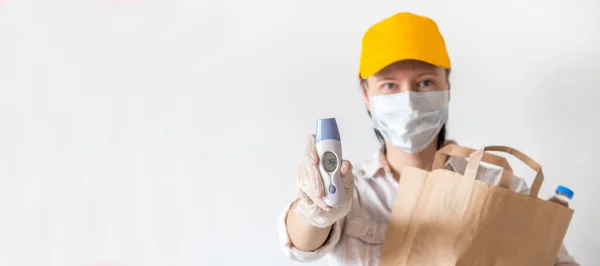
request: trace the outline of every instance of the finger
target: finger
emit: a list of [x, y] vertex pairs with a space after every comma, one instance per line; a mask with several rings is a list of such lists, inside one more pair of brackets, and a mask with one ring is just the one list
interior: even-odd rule
[[353, 168], [353, 165], [348, 161], [344, 160], [342, 163], [341, 170], [341, 175], [344, 176], [346, 176], [349, 172], [350, 174]]
[[308, 137], [305, 144], [305, 154], [311, 161], [312, 165], [317, 165], [318, 163], [318, 156], [316, 150], [315, 140], [315, 136], [316, 135], [312, 134], [308, 136]]
[[312, 205], [313, 203], [313, 202], [306, 194], [301, 191], [298, 191], [298, 198], [300, 198], [300, 200], [305, 202], [309, 205]]
[[317, 166], [309, 166], [307, 170], [308, 171], [309, 179], [311, 183], [311, 188], [312, 186], [314, 195], [313, 193], [314, 198], [320, 198], [324, 196], [325, 196], [325, 194], [324, 183], [320, 173]]
[[351, 193], [354, 189], [354, 176], [350, 170], [347, 175], [343, 175], [342, 178], [344, 189], [346, 193], [347, 194]]
[[314, 189], [317, 184], [315, 184], [314, 177], [313, 169], [311, 169], [315, 167], [307, 160], [301, 161], [298, 171], [298, 176], [296, 182], [296, 186], [297, 190], [308, 195], [310, 197], [314, 197], [315, 189]]
[[307, 182], [309, 174], [308, 168], [310, 167], [309, 164], [306, 160], [305, 160], [301, 162], [298, 169], [297, 186], [299, 188], [304, 188], [307, 186]]
[[332, 207], [325, 203], [323, 199], [324, 198], [319, 198], [316, 202], [316, 203], [319, 207], [325, 211], [330, 211]]

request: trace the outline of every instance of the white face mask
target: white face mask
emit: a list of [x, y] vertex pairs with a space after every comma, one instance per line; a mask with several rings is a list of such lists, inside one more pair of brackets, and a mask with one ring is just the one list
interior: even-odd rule
[[449, 91], [417, 92], [410, 91], [395, 94], [375, 96], [370, 96], [369, 98], [371, 109], [372, 122], [375, 129], [379, 130], [385, 139], [405, 152], [413, 154], [424, 150], [437, 136], [441, 129], [448, 119], [448, 113]]

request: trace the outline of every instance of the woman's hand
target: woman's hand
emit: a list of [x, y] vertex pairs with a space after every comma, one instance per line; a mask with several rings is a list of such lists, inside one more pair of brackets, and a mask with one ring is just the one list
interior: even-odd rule
[[324, 202], [323, 198], [325, 194], [324, 184], [319, 169], [319, 158], [316, 150], [315, 139], [315, 135], [309, 135], [306, 145], [306, 155], [300, 166], [297, 182], [297, 190], [301, 200], [297, 203], [296, 213], [305, 218], [314, 226], [322, 228], [328, 227], [345, 216], [350, 210], [352, 202], [354, 190], [354, 178], [352, 174], [352, 166], [349, 161], [343, 160], [341, 167], [341, 173], [344, 190], [343, 202], [336, 207], [329, 206]]

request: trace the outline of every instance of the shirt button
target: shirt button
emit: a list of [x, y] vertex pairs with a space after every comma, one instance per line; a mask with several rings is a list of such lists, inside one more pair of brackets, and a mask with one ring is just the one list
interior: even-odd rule
[[373, 233], [372, 234], [372, 229], [368, 229], [367, 234], [368, 237], [372, 237]]

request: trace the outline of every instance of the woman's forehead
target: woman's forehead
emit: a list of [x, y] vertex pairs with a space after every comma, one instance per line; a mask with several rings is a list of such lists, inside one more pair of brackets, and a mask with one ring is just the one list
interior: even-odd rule
[[422, 74], [426, 73], [431, 74], [444, 74], [444, 69], [428, 63], [422, 61], [416, 60], [403, 60], [391, 64], [386, 67], [375, 74], [374, 76], [380, 78], [385, 76], [401, 74]]

